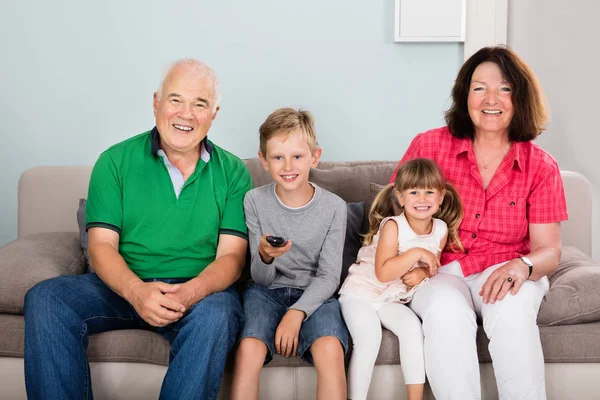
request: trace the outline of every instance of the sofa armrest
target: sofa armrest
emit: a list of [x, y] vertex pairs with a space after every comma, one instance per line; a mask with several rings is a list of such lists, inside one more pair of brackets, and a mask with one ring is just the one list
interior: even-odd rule
[[65, 232], [35, 233], [0, 247], [0, 312], [19, 314], [23, 314], [24, 298], [29, 289], [42, 280], [64, 275], [80, 274], [85, 272], [85, 259], [80, 245], [78, 233]]

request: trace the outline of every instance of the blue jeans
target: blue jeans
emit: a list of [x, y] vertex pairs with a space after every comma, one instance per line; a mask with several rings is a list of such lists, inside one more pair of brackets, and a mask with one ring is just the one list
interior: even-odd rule
[[[290, 307], [295, 304], [303, 294], [303, 290], [288, 287], [271, 289], [252, 282], [242, 294], [242, 299], [245, 317], [239, 340], [250, 337], [261, 340], [267, 347], [268, 351], [265, 360], [264, 365], [268, 364], [273, 358], [276, 353], [275, 342], [275, 332], [281, 320]], [[302, 323], [298, 338], [297, 354], [307, 362], [313, 363], [312, 353], [308, 351], [314, 342], [321, 337], [330, 336], [335, 337], [339, 340], [345, 354], [348, 347], [348, 331], [342, 317], [340, 306], [338, 300], [334, 298], [330, 298], [316, 309], [310, 317]]]
[[[142, 329], [157, 332], [171, 343], [169, 366], [161, 388], [160, 399], [215, 399], [218, 395], [227, 355], [232, 350], [243, 322], [243, 313], [237, 293], [231, 288], [208, 296], [192, 307], [188, 314], [175, 323], [159, 328], [150, 326], [137, 313], [131, 304], [115, 293], [95, 274], [63, 276], [41, 282], [28, 291], [25, 299], [25, 377], [28, 399], [93, 399], [89, 364], [86, 355], [89, 335], [119, 329]], [[158, 279], [168, 283], [181, 283], [188, 279]]]

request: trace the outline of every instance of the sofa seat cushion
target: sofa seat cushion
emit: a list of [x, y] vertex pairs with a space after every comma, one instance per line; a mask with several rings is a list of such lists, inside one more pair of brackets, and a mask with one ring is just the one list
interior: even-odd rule
[[[600, 363], [600, 322], [595, 323], [545, 327], [540, 327], [540, 334], [544, 355], [545, 363]], [[397, 337], [391, 332], [383, 329], [382, 342], [375, 365], [389, 365], [400, 364], [399, 345]], [[489, 341], [480, 325], [477, 334], [478, 360], [482, 363], [491, 363], [491, 357], [488, 350]], [[266, 367], [285, 366], [297, 366], [310, 365], [297, 357], [286, 358], [276, 355], [271, 363]], [[351, 354], [351, 350], [347, 357], [347, 362]]]
[[600, 265], [578, 249], [570, 246], [563, 246], [560, 263], [556, 271], [549, 275], [550, 289], [542, 302], [538, 316], [538, 324], [547, 326], [576, 324], [600, 321]]
[[23, 313], [24, 298], [27, 291], [40, 281], [59, 276], [73, 274], [82, 274], [85, 270], [85, 259], [81, 248], [78, 234], [70, 232], [52, 232], [33, 234], [13, 241], [0, 248], [0, 312], [19, 314]]
[[[168, 365], [170, 346], [168, 341], [158, 334], [149, 331], [139, 330], [117, 330], [89, 336], [88, 355], [89, 361], [120, 362], [136, 362], [167, 366]], [[23, 357], [24, 351], [24, 316], [18, 315], [0, 314], [0, 356]]]
[[[169, 357], [170, 345], [162, 336], [152, 332], [140, 330], [120, 330], [90, 336], [88, 352], [89, 361], [139, 362], [167, 366]], [[550, 363], [600, 363], [600, 322], [595, 323], [545, 327], [539, 327], [545, 362]], [[0, 314], [0, 356], [23, 357], [24, 317], [19, 315]], [[400, 363], [398, 340], [394, 334], [384, 328], [382, 342], [376, 365], [391, 365]], [[480, 326], [477, 337], [478, 353], [480, 363], [490, 363], [491, 359], [487, 349], [489, 342]], [[277, 355], [266, 367], [293, 366], [305, 366], [310, 365], [298, 357], [287, 358]]]

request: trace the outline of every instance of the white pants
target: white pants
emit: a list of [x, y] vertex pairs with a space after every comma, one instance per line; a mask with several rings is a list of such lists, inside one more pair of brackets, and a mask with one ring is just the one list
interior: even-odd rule
[[477, 324], [476, 315], [482, 318], [484, 330], [490, 341], [489, 346], [500, 400], [537, 399], [546, 399], [545, 386], [544, 361], [536, 319], [542, 299], [550, 287], [546, 276], [538, 281], [526, 281], [515, 296], [508, 293], [504, 299], [493, 304], [483, 304], [479, 293], [490, 274], [505, 263], [493, 266], [480, 273], [464, 277], [459, 262], [455, 261], [439, 269], [439, 273], [416, 292], [409, 307], [422, 319], [425, 339], [425, 360], [427, 376], [436, 399], [468, 400], [481, 398], [480, 377], [476, 343]]
[[375, 363], [379, 350], [382, 338], [382, 326], [394, 333], [399, 338], [401, 365], [406, 384], [423, 384], [425, 380], [425, 369], [423, 347], [423, 334], [420, 321], [413, 311], [404, 304], [372, 302], [351, 296], [341, 296], [339, 300], [344, 318], [353, 340], [353, 350], [348, 372], [348, 397], [355, 400], [366, 399]]

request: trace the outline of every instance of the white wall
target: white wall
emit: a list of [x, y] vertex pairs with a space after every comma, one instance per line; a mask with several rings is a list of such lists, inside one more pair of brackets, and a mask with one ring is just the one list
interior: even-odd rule
[[[600, 82], [599, 71], [600, 57], [598, 53], [600, 33], [598, 19], [600, 4], [597, 0], [583, 0], [567, 2], [560, 0], [510, 0], [509, 5], [508, 32], [508, 44], [520, 54], [536, 73], [546, 94], [551, 112], [551, 121], [547, 130], [537, 141], [556, 158], [561, 168], [581, 172], [591, 181], [594, 189], [594, 211], [598, 210], [600, 191], [600, 126], [598, 118], [600, 114]], [[595, 211], [593, 229], [593, 255], [597, 260], [600, 256], [600, 213]]]
[[[153, 127], [152, 96], [166, 63], [182, 57], [196, 57], [210, 62], [221, 78], [223, 90], [222, 109], [209, 136], [217, 143], [242, 157], [254, 157], [258, 148], [257, 127], [272, 110], [284, 106], [305, 107], [315, 114], [319, 139], [326, 160], [399, 159], [413, 136], [418, 132], [441, 125], [454, 77], [462, 62], [462, 45], [456, 43], [436, 44], [393, 44], [394, 0], [305, 0], [298, 2], [276, 0], [232, 1], [207, 0], [141, 1], [20, 0], [2, 2], [0, 9], [0, 110], [2, 154], [0, 158], [0, 245], [16, 237], [16, 190], [19, 175], [26, 169], [38, 165], [92, 165], [100, 152], [112, 144]], [[73, 219], [78, 206], [73, 203]]]

